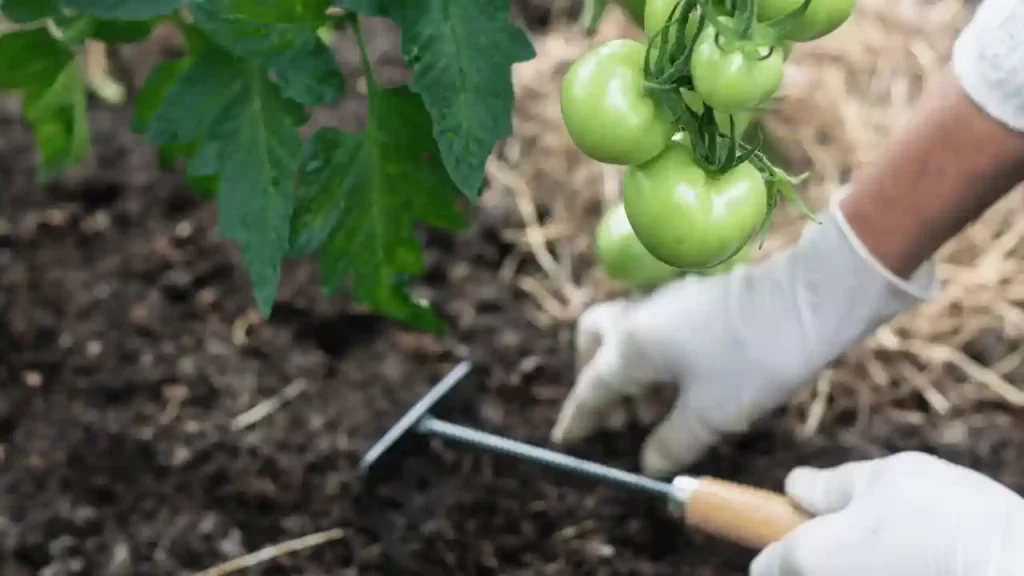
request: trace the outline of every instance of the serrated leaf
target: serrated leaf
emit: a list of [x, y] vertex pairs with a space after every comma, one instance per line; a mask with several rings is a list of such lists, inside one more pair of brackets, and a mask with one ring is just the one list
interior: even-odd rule
[[207, 35], [225, 49], [239, 57], [254, 60], [273, 71], [286, 96], [306, 105], [329, 105], [341, 97], [344, 87], [344, 79], [337, 66], [333, 53], [320, 39], [316, 30], [327, 21], [326, 10], [329, 5], [328, 0], [203, 0], [190, 8], [196, 23]]
[[49, 17], [56, 12], [56, 4], [55, 0], [5, 0], [0, 7], [0, 11], [7, 19], [16, 24], [26, 24]]
[[438, 142], [445, 166], [461, 192], [474, 201], [482, 190], [485, 163], [496, 143], [511, 134], [511, 121], [514, 99], [511, 70], [514, 63], [533, 59], [535, 51], [524, 31], [509, 22], [509, 0], [416, 0], [391, 2], [385, 8], [400, 29], [402, 51], [412, 70], [410, 89], [421, 96], [433, 121], [433, 133]]
[[[215, 48], [207, 48], [198, 54], [194, 62], [167, 88], [159, 108], [150, 118], [147, 131], [148, 138], [158, 144], [179, 144], [202, 139], [215, 118], [231, 99], [240, 86], [237, 69], [241, 64], [228, 54]], [[231, 72], [224, 74], [225, 69]]]
[[[201, 199], [212, 199], [218, 196], [217, 157], [210, 159], [197, 156], [199, 142], [190, 142], [183, 144], [173, 144], [160, 146], [157, 153], [160, 166], [163, 170], [177, 169], [179, 160], [185, 160], [187, 167], [185, 181], [187, 186], [194, 195]], [[215, 163], [211, 167], [209, 162]]]
[[179, 77], [188, 67], [188, 62], [182, 59], [170, 59], [157, 64], [149, 73], [135, 100], [135, 108], [131, 122], [131, 128], [135, 133], [142, 134], [147, 132], [150, 121], [161, 106], [168, 91], [177, 81]]
[[38, 28], [0, 35], [0, 89], [17, 90], [20, 94], [22, 115], [31, 128], [36, 142], [39, 159], [37, 180], [44, 181], [50, 179], [69, 166], [83, 159], [89, 150], [88, 120], [86, 114], [86, 91], [72, 52], [51, 36], [45, 29]]
[[[130, 127], [135, 133], [144, 134], [148, 132], [151, 119], [161, 107], [169, 89], [176, 83], [183, 72], [188, 69], [194, 60], [194, 55], [209, 47], [208, 42], [195, 27], [188, 26], [184, 30], [189, 50], [184, 58], [167, 60], [160, 63], [151, 70], [135, 99], [135, 108]], [[171, 170], [177, 167], [179, 160], [184, 160], [188, 168], [186, 179], [187, 186], [198, 198], [211, 199], [218, 195], [217, 157], [197, 159], [196, 155], [200, 141], [200, 137], [183, 143], [162, 144], [158, 147], [157, 154], [160, 167], [164, 170]], [[193, 167], [198, 161], [201, 168], [200, 172], [194, 172]]]
[[58, 0], [59, 4], [64, 7], [88, 15], [103, 19], [120, 20], [147, 20], [169, 14], [182, 4], [182, 0]]
[[[144, 135], [148, 130], [151, 119], [160, 108], [169, 89], [189, 66], [189, 59], [173, 59], [162, 62], [152, 69], [137, 96], [131, 127], [134, 132]], [[217, 196], [217, 158], [196, 158], [198, 139], [184, 143], [165, 144], [158, 147], [158, 157], [161, 168], [165, 170], [173, 169], [179, 159], [184, 159], [188, 165], [187, 184], [196, 196], [207, 200]], [[198, 164], [199, 171], [194, 171], [193, 166]]]
[[293, 208], [293, 180], [302, 147], [295, 120], [302, 115], [295, 110], [297, 105], [282, 96], [278, 87], [269, 81], [261, 71], [217, 48], [209, 47], [198, 54], [194, 62], [167, 91], [162, 104], [150, 120], [148, 133], [151, 139], [160, 144], [186, 144], [199, 141], [194, 157], [206, 163], [202, 170], [190, 169], [194, 176], [210, 176], [216, 171], [220, 235], [239, 244], [250, 278], [258, 307], [264, 315], [269, 315], [279, 285], [281, 261], [288, 249], [290, 224]]
[[347, 279], [353, 298], [380, 313], [424, 329], [441, 330], [442, 323], [429, 308], [412, 300], [406, 290], [407, 279], [424, 271], [421, 249], [412, 231], [415, 223], [457, 230], [466, 223], [456, 206], [457, 192], [441, 160], [431, 133], [431, 120], [420, 99], [405, 87], [384, 89], [370, 82], [366, 133], [345, 132], [330, 128], [319, 129], [307, 143], [301, 164], [296, 209], [292, 224], [292, 256], [316, 252], [325, 293], [337, 291]]

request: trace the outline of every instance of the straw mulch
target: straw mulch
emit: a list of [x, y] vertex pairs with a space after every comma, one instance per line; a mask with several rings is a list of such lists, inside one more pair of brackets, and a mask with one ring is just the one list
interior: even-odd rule
[[[888, 416], [912, 424], [966, 416], [979, 401], [1024, 406], [1024, 392], [1013, 383], [1022, 381], [1024, 314], [1016, 304], [1024, 297], [1024, 260], [1017, 246], [1024, 230], [1024, 221], [1015, 217], [1022, 200], [1018, 190], [1008, 197], [939, 252], [944, 290], [936, 300], [896, 319], [842, 357], [789, 405], [795, 428], [808, 436], [841, 411], [856, 413], [858, 422], [873, 410], [888, 409]], [[617, 295], [593, 264], [591, 233], [601, 210], [620, 197], [621, 169], [590, 161], [574, 148], [561, 124], [558, 100], [559, 81], [572, 61], [593, 45], [618, 36], [644, 37], [619, 10], [612, 8], [595, 37], [587, 39], [569, 19], [534, 38], [538, 58], [516, 67], [517, 105], [514, 135], [488, 165], [491, 188], [484, 196], [483, 208], [502, 214], [511, 224], [504, 233], [519, 248], [503, 271], [534, 303], [524, 312], [540, 327], [571, 331], [575, 319], [589, 304]], [[855, 170], [869, 162], [907, 116], [926, 83], [948, 64], [955, 36], [970, 17], [970, 3], [959, 0], [860, 0], [854, 16], [834, 35], [796, 48], [789, 62], [785, 84], [764, 122], [792, 173], [811, 171], [800, 192], [814, 209], [823, 206], [829, 194]], [[771, 234], [759, 259], [795, 241], [803, 224], [793, 209], [778, 214]]]

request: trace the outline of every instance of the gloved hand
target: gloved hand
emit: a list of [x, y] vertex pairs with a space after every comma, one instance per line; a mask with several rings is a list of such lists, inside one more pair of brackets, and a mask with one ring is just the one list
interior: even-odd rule
[[855, 462], [829, 469], [796, 468], [787, 477], [784, 490], [798, 504], [816, 517], [761, 552], [750, 566], [749, 576], [995, 576], [1024, 574], [1024, 498], [984, 475], [923, 453], [906, 452], [879, 459]]
[[573, 443], [603, 428], [619, 426], [626, 420], [628, 400], [643, 398], [655, 383], [675, 383], [681, 387], [677, 403], [645, 441], [640, 459], [642, 472], [656, 476], [668, 475], [694, 462], [724, 434], [744, 432], [758, 418], [784, 403], [798, 388], [850, 346], [899, 313], [910, 308], [938, 291], [933, 262], [926, 263], [907, 280], [896, 278], [873, 259], [838, 210], [838, 193], [794, 246], [767, 259], [718, 276], [688, 276], [663, 286], [645, 297], [609, 301], [592, 306], [579, 318], [576, 331], [577, 377], [550, 436], [555, 443]]

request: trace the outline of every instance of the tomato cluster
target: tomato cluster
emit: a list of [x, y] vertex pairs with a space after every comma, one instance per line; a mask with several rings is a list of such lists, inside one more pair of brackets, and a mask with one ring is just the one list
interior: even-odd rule
[[748, 143], [743, 135], [783, 82], [785, 63], [793, 43], [813, 41], [835, 31], [853, 13], [854, 0], [629, 0], [629, 8], [635, 19], [642, 3], [645, 42], [624, 38], [614, 39], [597, 46], [574, 62], [562, 81], [560, 99], [563, 121], [573, 142], [586, 156], [603, 163], [626, 166], [621, 203], [604, 215], [596, 230], [596, 258], [608, 276], [634, 289], [647, 290], [689, 271], [717, 273], [747, 260], [747, 246], [759, 230], [763, 231], [779, 198], [800, 204], [791, 186], [799, 181], [776, 169], [759, 150], [760, 142]]

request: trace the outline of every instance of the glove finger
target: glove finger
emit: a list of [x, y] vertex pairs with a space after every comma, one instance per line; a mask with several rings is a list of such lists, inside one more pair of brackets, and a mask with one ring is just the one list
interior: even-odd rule
[[842, 464], [837, 467], [825, 469], [806, 467], [795, 467], [785, 478], [785, 493], [812, 515], [832, 514], [845, 508], [852, 502], [858, 491], [858, 487], [863, 485], [879, 464], [875, 459]]
[[844, 514], [813, 519], [796, 528], [781, 540], [773, 543], [761, 551], [749, 565], [748, 576], [813, 576], [829, 573], [829, 567], [835, 565], [836, 548], [849, 544], [848, 533], [844, 539], [844, 526], [848, 530], [849, 520]]
[[647, 426], [651, 425], [664, 419], [668, 414], [672, 406], [671, 399], [666, 399], [659, 389], [654, 388], [636, 397], [634, 406], [636, 417], [640, 424]]
[[600, 346], [605, 335], [617, 318], [620, 317], [624, 306], [623, 302], [613, 301], [592, 306], [582, 313], [577, 321], [575, 333], [576, 353], [575, 359], [577, 367], [582, 367], [590, 363]]
[[578, 374], [576, 382], [562, 406], [551, 435], [552, 442], [559, 444], [576, 442], [594, 433], [604, 425], [611, 410], [621, 403], [623, 395], [615, 384], [621, 372], [617, 358], [607, 349], [601, 349], [594, 357]]
[[765, 548], [754, 558], [749, 567], [748, 572], [748, 576], [783, 576], [782, 569], [782, 560], [786, 550], [785, 541], [779, 541], [771, 544]]
[[685, 390], [677, 400], [669, 414], [645, 439], [641, 454], [641, 469], [644, 474], [658, 477], [667, 476], [693, 463], [718, 441], [719, 435], [701, 420], [691, 406]]
[[619, 401], [610, 406], [603, 419], [602, 427], [612, 431], [619, 431], [624, 430], [630, 421], [629, 407], [625, 401]]

